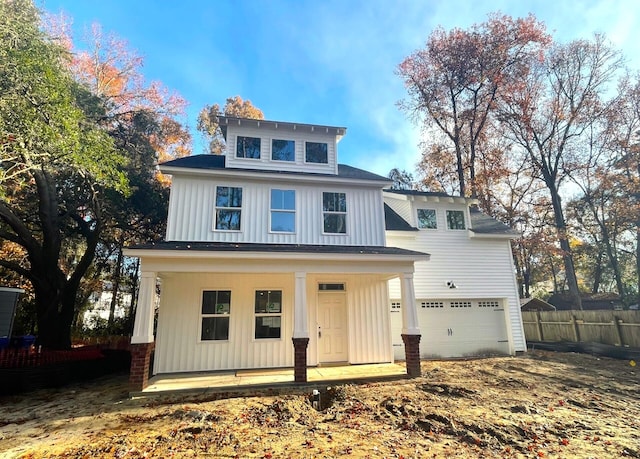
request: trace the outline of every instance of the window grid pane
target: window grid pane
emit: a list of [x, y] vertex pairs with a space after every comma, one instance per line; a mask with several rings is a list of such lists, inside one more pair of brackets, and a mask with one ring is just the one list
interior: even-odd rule
[[418, 212], [418, 227], [422, 229], [437, 229], [436, 213], [434, 209], [418, 209], [417, 214]]
[[278, 290], [259, 290], [255, 292], [255, 304], [254, 308], [255, 316], [255, 339], [281, 338], [282, 312], [282, 291]]
[[242, 191], [241, 187], [228, 187], [220, 186], [216, 188], [216, 216], [215, 229], [220, 230], [228, 230], [239, 231], [241, 223]]
[[286, 140], [272, 139], [272, 160], [281, 161], [295, 161], [295, 142], [292, 140]]
[[261, 139], [252, 137], [237, 136], [237, 144], [236, 157], [241, 158], [260, 159], [260, 147]]
[[324, 233], [341, 234], [346, 234], [346, 213], [347, 209], [346, 202], [346, 193], [323, 192], [323, 229]]
[[328, 152], [327, 143], [305, 142], [305, 161], [309, 163], [317, 163], [328, 164]]
[[202, 315], [201, 340], [204, 341], [215, 340], [228, 340], [229, 334], [231, 291], [226, 290], [222, 291], [212, 291], [203, 291], [201, 309]]
[[461, 230], [465, 229], [465, 225], [464, 212], [462, 211], [457, 211], [447, 210], [446, 213], [447, 221], [447, 225], [448, 229], [458, 230], [461, 229]]
[[271, 189], [271, 217], [270, 230], [273, 232], [280, 232], [295, 233], [295, 190], [287, 190]]

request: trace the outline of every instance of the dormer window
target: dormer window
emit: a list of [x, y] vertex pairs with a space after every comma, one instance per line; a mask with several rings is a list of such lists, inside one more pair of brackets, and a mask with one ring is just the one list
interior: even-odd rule
[[309, 163], [313, 163], [328, 164], [328, 148], [327, 143], [309, 142], [305, 142], [305, 162]]
[[275, 161], [287, 161], [291, 162], [295, 161], [295, 142], [292, 140], [288, 140], [272, 139], [271, 159]]
[[451, 230], [465, 230], [465, 223], [464, 212], [457, 210], [447, 210], [446, 213], [447, 227]]
[[236, 147], [236, 158], [260, 159], [260, 155], [261, 139], [253, 137], [237, 136]]
[[418, 223], [418, 227], [421, 229], [437, 229], [437, 224], [436, 213], [435, 209], [417, 209]]

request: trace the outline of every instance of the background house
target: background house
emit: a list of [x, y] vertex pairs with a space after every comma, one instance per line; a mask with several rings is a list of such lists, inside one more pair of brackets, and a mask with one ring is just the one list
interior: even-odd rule
[[[619, 310], [623, 309], [623, 305], [621, 297], [617, 294], [613, 293], [582, 293], [581, 296], [583, 310]], [[556, 307], [557, 310], [569, 310], [574, 309], [571, 297], [568, 293], [553, 293], [547, 300], [548, 303]]]

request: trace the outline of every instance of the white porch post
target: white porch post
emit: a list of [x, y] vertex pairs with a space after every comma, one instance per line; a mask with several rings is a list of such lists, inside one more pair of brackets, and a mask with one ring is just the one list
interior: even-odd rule
[[402, 273], [400, 280], [401, 282], [401, 288], [402, 306], [401, 308], [403, 325], [402, 334], [413, 335], [420, 335], [420, 331], [417, 314], [413, 277], [413, 273]]
[[294, 327], [292, 340], [294, 348], [294, 382], [307, 382], [307, 349], [309, 340], [309, 336], [307, 314], [307, 306], [306, 297], [307, 293], [306, 286], [306, 272], [295, 272], [294, 314]]
[[421, 337], [417, 314], [413, 277], [413, 273], [406, 272], [401, 274], [402, 318], [403, 320], [402, 337], [405, 347], [405, 353], [407, 373], [410, 377], [419, 377], [421, 374], [420, 359], [420, 349], [419, 345]]
[[295, 275], [294, 311], [294, 323], [293, 338], [309, 338], [307, 314], [306, 289], [306, 272], [296, 272]]
[[154, 339], [153, 331], [155, 307], [156, 279], [156, 272], [141, 272], [140, 289], [138, 295], [137, 306], [131, 344], [153, 343]]

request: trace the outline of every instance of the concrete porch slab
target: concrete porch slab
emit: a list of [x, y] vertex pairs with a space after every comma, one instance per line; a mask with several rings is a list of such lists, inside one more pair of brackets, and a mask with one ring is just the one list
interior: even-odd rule
[[187, 393], [233, 391], [270, 388], [276, 388], [324, 385], [331, 383], [361, 382], [400, 379], [407, 378], [406, 368], [403, 362], [397, 363], [350, 365], [319, 367], [308, 367], [307, 372], [308, 383], [294, 383], [294, 372], [292, 368], [247, 370], [169, 374], [156, 375], [149, 379], [149, 386], [140, 392], [131, 393], [131, 396], [148, 396]]

